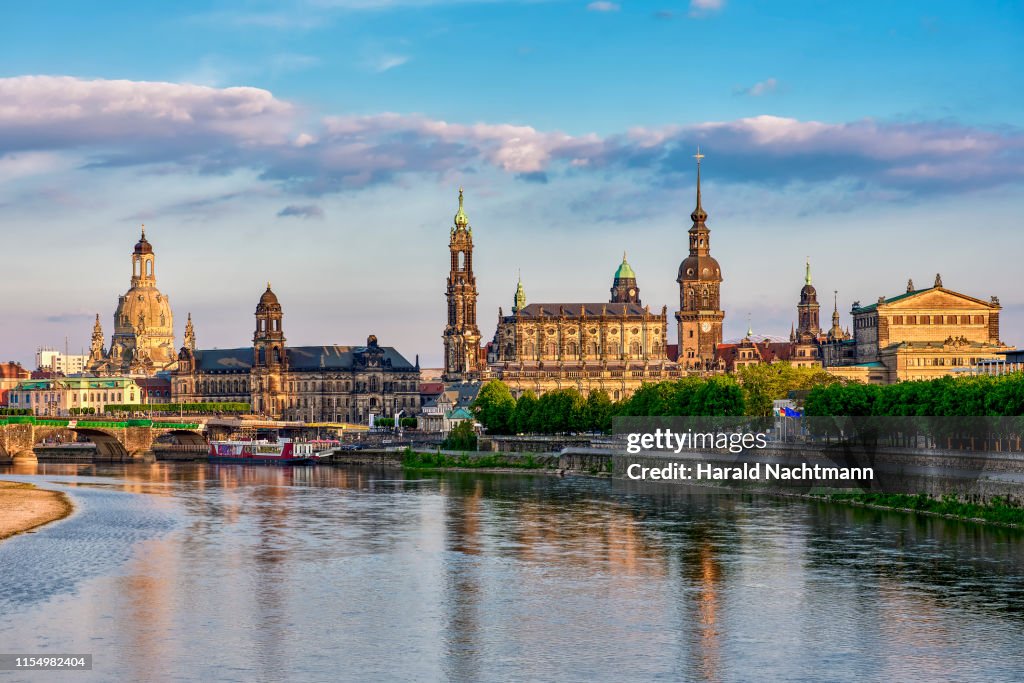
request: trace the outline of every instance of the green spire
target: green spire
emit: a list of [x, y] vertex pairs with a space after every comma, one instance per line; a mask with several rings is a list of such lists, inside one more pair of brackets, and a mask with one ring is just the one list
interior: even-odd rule
[[807, 257], [806, 264], [805, 285], [811, 285], [812, 281], [811, 276], [811, 272], [809, 260], [809, 257]]
[[463, 188], [460, 187], [459, 192], [459, 207], [454, 219], [455, 227], [458, 229], [467, 229], [469, 224], [468, 217], [464, 210], [464, 205]]
[[635, 273], [627, 261], [626, 253], [624, 250], [622, 261], [615, 274], [615, 279], [636, 279]]
[[513, 312], [514, 313], [526, 307], [526, 297], [520, 274], [514, 299]]

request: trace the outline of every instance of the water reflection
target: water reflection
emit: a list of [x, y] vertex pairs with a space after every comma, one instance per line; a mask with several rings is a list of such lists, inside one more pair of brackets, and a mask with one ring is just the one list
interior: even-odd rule
[[201, 680], [752, 680], [1009, 679], [1024, 666], [1017, 644], [1024, 635], [1024, 556], [1020, 532], [855, 508], [669, 488], [655, 489], [589, 479], [452, 473], [434, 477], [371, 469], [293, 468], [147, 464], [128, 466], [18, 464], [4, 473], [69, 488], [81, 508], [75, 517], [40, 532], [0, 544], [0, 639], [8, 650], [94, 652], [97, 670], [76, 680], [167, 680], [169, 671]]

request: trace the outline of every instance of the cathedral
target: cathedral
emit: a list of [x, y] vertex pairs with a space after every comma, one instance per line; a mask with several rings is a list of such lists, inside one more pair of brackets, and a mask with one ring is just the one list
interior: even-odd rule
[[465, 209], [462, 189], [459, 193], [459, 208], [449, 232], [449, 272], [446, 290], [448, 321], [443, 333], [445, 352], [444, 380], [449, 383], [500, 378], [518, 395], [528, 390], [538, 394], [557, 389], [575, 388], [585, 395], [601, 389], [614, 399], [626, 398], [644, 383], [678, 378], [694, 372], [709, 373], [725, 369], [715, 352], [722, 339], [722, 327], [725, 314], [720, 305], [721, 268], [710, 252], [710, 232], [702, 202], [700, 179], [701, 154], [697, 151], [696, 204], [688, 233], [689, 254], [678, 267], [679, 309], [674, 315], [679, 329], [670, 344], [668, 307], [653, 311], [642, 303], [637, 276], [625, 254], [613, 276], [608, 300], [595, 302], [528, 302], [521, 277], [517, 285], [509, 315], [500, 307], [494, 336], [482, 350], [476, 316], [477, 288], [473, 268], [473, 239]]
[[145, 226], [131, 256], [132, 274], [129, 290], [119, 298], [114, 317], [114, 329], [109, 350], [104, 348], [104, 337], [99, 316], [95, 319], [86, 371], [96, 375], [151, 375], [161, 370], [170, 369], [176, 361], [173, 316], [168, 298], [156, 288], [155, 253], [145, 234]]

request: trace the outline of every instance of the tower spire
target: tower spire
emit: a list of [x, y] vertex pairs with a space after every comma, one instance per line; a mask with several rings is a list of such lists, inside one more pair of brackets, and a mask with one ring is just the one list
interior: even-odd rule
[[454, 219], [455, 227], [458, 229], [467, 229], [469, 224], [468, 217], [464, 210], [464, 190], [460, 186], [458, 199], [459, 207]]
[[701, 153], [698, 144], [697, 153], [693, 156], [696, 160], [697, 169], [696, 188], [696, 206], [691, 216], [695, 225], [702, 224], [706, 221], [707, 215], [702, 206], [701, 177], [701, 160], [706, 156]]
[[810, 285], [812, 282], [811, 275], [811, 271], [809, 259], [809, 255], [806, 259], [806, 263], [805, 282], [806, 285]]

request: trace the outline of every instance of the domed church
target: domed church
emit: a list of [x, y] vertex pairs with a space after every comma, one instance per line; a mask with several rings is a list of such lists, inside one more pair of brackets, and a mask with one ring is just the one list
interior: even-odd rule
[[114, 331], [109, 350], [103, 347], [104, 339], [98, 314], [94, 326], [87, 370], [95, 374], [108, 375], [128, 374], [135, 375], [150, 375], [173, 366], [177, 359], [173, 329], [173, 316], [168, 297], [157, 289], [155, 273], [155, 253], [145, 234], [144, 225], [141, 236], [132, 253], [132, 273], [130, 289], [119, 298], [114, 317]]

